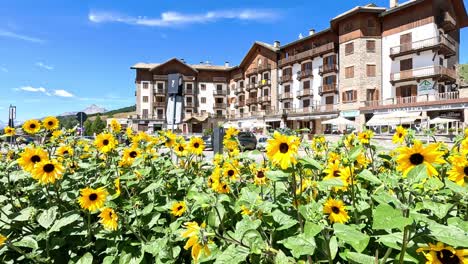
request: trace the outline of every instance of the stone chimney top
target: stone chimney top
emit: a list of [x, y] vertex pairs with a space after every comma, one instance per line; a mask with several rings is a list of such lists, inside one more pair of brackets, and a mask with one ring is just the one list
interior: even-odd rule
[[390, 0], [390, 8], [394, 8], [398, 6], [398, 0]]
[[229, 62], [227, 60], [224, 65], [225, 67], [229, 67]]
[[278, 40], [274, 41], [273, 47], [278, 48], [280, 47], [280, 41], [276, 41]]
[[316, 34], [315, 33], [315, 29], [310, 29], [309, 32], [309, 36]]

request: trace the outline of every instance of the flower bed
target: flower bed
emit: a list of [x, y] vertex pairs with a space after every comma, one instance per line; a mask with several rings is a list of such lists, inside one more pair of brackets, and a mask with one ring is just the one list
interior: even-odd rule
[[[224, 141], [225, 151], [208, 161], [203, 155], [204, 145], [202, 138], [191, 138], [189, 142], [167, 130], [154, 136], [121, 129], [117, 122], [112, 122], [110, 129], [97, 136], [94, 142], [74, 137], [74, 131], [58, 131], [58, 120], [50, 116], [43, 121], [33, 120], [24, 123], [23, 130], [45, 143], [25, 146], [3, 145], [0, 166], [0, 263], [9, 263], [242, 263], [468, 263], [468, 191], [465, 181], [468, 175], [468, 133], [457, 136], [455, 146], [449, 150], [443, 143], [424, 144], [414, 139], [414, 132], [398, 128], [392, 140], [400, 146], [389, 153], [381, 153], [373, 143], [373, 134], [369, 131], [343, 136], [338, 143], [331, 144], [321, 136], [313, 137], [312, 144], [302, 143], [299, 136], [274, 133], [268, 142], [264, 161], [257, 163], [240, 150], [235, 129], [227, 129]], [[15, 129], [5, 128], [5, 136], [15, 135]], [[299, 149], [304, 149], [305, 155], [299, 156]]]

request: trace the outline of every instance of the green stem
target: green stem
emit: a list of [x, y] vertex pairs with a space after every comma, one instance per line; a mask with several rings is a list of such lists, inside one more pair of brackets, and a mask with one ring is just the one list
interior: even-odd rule
[[325, 240], [326, 247], [325, 248], [328, 261], [329, 264], [333, 264], [333, 260], [331, 255], [330, 242], [329, 235], [325, 233], [327, 231], [323, 230], [322, 229], [322, 234]]
[[384, 264], [386, 263], [387, 259], [390, 255], [393, 249], [389, 247], [386, 252], [383, 258], [382, 259], [381, 263]]

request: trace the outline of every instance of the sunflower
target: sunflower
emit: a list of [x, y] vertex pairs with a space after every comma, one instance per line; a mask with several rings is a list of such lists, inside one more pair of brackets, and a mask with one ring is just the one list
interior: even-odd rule
[[52, 159], [50, 160], [44, 160], [36, 164], [31, 172], [32, 178], [35, 179], [42, 184], [55, 183], [56, 180], [62, 178], [63, 170], [63, 166], [56, 160]]
[[120, 124], [116, 119], [112, 119], [110, 123], [110, 128], [112, 132], [116, 133], [120, 133], [121, 129], [121, 125]]
[[179, 201], [181, 202], [175, 202], [172, 206], [171, 208], [171, 212], [174, 216], [179, 217], [183, 215], [187, 208], [186, 203], [183, 201]]
[[33, 119], [26, 121], [22, 126], [22, 128], [26, 133], [31, 134], [35, 134], [39, 132], [41, 128], [41, 124], [38, 120]]
[[421, 142], [416, 140], [412, 147], [399, 147], [399, 155], [396, 160], [398, 164], [397, 169], [402, 172], [404, 177], [406, 177], [409, 171], [416, 166], [423, 164], [426, 166], [427, 172], [429, 176], [438, 175], [438, 171], [434, 168], [433, 164], [442, 164], [445, 162], [442, 157], [443, 154], [444, 153], [438, 150], [438, 144], [431, 144], [426, 147], [423, 146]]
[[251, 215], [253, 213], [252, 210], [251, 210], [245, 206], [243, 204], [240, 208], [241, 210], [241, 214], [244, 215]]
[[59, 126], [59, 121], [56, 117], [48, 116], [50, 117], [46, 117], [42, 122], [44, 126], [47, 130], [52, 131], [57, 130]]
[[467, 177], [468, 179], [468, 161], [467, 159], [462, 157], [463, 156], [458, 156], [458, 158], [452, 158], [450, 159], [452, 163], [452, 168], [447, 172], [448, 176], [448, 179], [452, 181], [461, 186], [463, 186], [465, 182], [465, 177]]
[[120, 178], [121, 177], [116, 178], [114, 181], [115, 193], [114, 198], [115, 198], [119, 197], [121, 193]]
[[198, 137], [192, 137], [189, 142], [189, 151], [193, 154], [198, 155], [202, 155], [203, 151], [205, 147], [205, 144], [202, 138]]
[[329, 163], [333, 163], [340, 160], [341, 158], [340, 154], [339, 154], [335, 152], [330, 152], [328, 153], [328, 157], [327, 159]]
[[16, 133], [15, 128], [8, 126], [4, 128], [4, 134], [7, 136], [14, 136]]
[[325, 202], [323, 210], [324, 213], [329, 215], [329, 220], [333, 223], [342, 223], [342, 224], [346, 223], [349, 219], [348, 213], [347, 212], [342, 201], [338, 200], [335, 200], [331, 198]]
[[0, 235], [0, 245], [1, 247], [4, 243], [5, 245], [5, 241], [7, 240], [7, 237], [6, 237], [1, 234]]
[[80, 192], [81, 196], [79, 199], [79, 203], [81, 207], [82, 208], [91, 211], [89, 212], [93, 212], [103, 207], [104, 204], [106, 200], [108, 194], [105, 188], [103, 187], [97, 188], [99, 189], [94, 189], [87, 187], [88, 188], [81, 189]]
[[229, 185], [225, 182], [217, 182], [217, 183], [212, 185], [214, 190], [219, 193], [230, 193], [230, 189]]
[[369, 144], [370, 140], [374, 135], [374, 133], [370, 130], [365, 130], [367, 131], [360, 132], [358, 135], [358, 137], [359, 141], [363, 144]]
[[265, 185], [267, 183], [268, 179], [266, 176], [266, 173], [267, 169], [265, 168], [258, 168], [260, 169], [255, 169], [254, 182], [257, 185]]
[[165, 136], [165, 146], [169, 148], [173, 147], [173, 146], [176, 142], [176, 135], [170, 131], [166, 131]]
[[141, 150], [133, 146], [134, 147], [124, 149], [124, 150], [121, 161], [120, 161], [119, 165], [122, 166], [128, 166], [132, 165], [135, 159], [140, 157], [141, 155]]
[[343, 186], [341, 187], [335, 187], [334, 190], [347, 190], [348, 183], [350, 174], [349, 167], [346, 168], [341, 165], [339, 161], [335, 161], [334, 163], [329, 163], [324, 171], [326, 175], [322, 180], [341, 179]]
[[174, 152], [175, 152], [177, 156], [182, 157], [187, 155], [188, 154], [187, 145], [184, 141], [180, 141], [174, 145]]
[[223, 174], [225, 178], [229, 178], [230, 180], [234, 181], [238, 179], [239, 173], [237, 169], [235, 168], [233, 164], [229, 163], [225, 163], [223, 167]]
[[116, 146], [118, 143], [116, 139], [114, 138], [112, 134], [108, 133], [102, 133], [98, 135], [95, 140], [94, 143], [99, 150], [103, 153], [106, 153], [113, 150]]
[[392, 142], [395, 144], [403, 144], [406, 136], [408, 132], [406, 132], [408, 131], [401, 126], [398, 126], [396, 129], [394, 136], [393, 134]]
[[69, 146], [63, 145], [65, 146], [60, 146], [56, 151], [56, 155], [58, 156], [65, 157], [69, 157], [73, 156], [74, 150]]
[[131, 127], [127, 127], [125, 133], [130, 140], [133, 136], [134, 134], [134, 133]]
[[280, 166], [283, 170], [288, 168], [292, 165], [297, 163], [296, 156], [298, 152], [298, 148], [300, 144], [299, 138], [295, 136], [289, 136], [283, 135], [276, 131], [275, 130], [273, 138], [269, 139], [266, 149], [268, 158], [271, 160], [274, 165]]
[[233, 137], [238, 135], [239, 134], [239, 130], [233, 127], [229, 127], [225, 132], [224, 138], [227, 139], [231, 139]]
[[312, 149], [316, 152], [321, 152], [326, 150], [327, 148], [327, 144], [326, 140], [324, 136], [315, 136], [312, 141], [311, 145]]
[[446, 246], [441, 242], [437, 242], [437, 244], [428, 243], [429, 246], [419, 248], [415, 251], [419, 253], [422, 252], [427, 261], [426, 260], [426, 264], [444, 264], [448, 263], [459, 264], [464, 264], [468, 263], [468, 258], [464, 256], [468, 256], [468, 249], [459, 249], [457, 250], [450, 246]]
[[60, 137], [63, 133], [63, 131], [61, 130], [56, 130], [52, 132], [52, 137], [56, 139], [56, 138]]
[[20, 155], [20, 157], [18, 160], [18, 164], [26, 171], [31, 172], [36, 164], [42, 161], [48, 160], [48, 156], [47, 152], [40, 148], [31, 148], [27, 147]]
[[356, 135], [354, 133], [350, 133], [352, 134], [347, 135], [344, 140], [344, 143], [347, 148], [350, 148], [354, 146], [355, 144]]
[[100, 223], [102, 224], [105, 229], [113, 231], [117, 230], [118, 226], [118, 216], [115, 211], [111, 208], [107, 208], [104, 208], [99, 215], [100, 219]]
[[203, 249], [205, 256], [209, 256], [211, 253], [208, 247], [208, 240], [205, 235], [205, 229], [206, 225], [204, 222], [200, 227], [197, 222], [186, 222], [185, 225], [186, 230], [182, 232], [181, 235], [184, 238], [189, 238], [186, 243], [184, 247], [185, 251], [192, 247], [191, 255], [196, 263], [200, 255], [202, 249]]

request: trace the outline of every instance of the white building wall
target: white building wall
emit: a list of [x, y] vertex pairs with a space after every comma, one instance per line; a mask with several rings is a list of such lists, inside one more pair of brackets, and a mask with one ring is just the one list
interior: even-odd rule
[[[319, 88], [322, 84], [323, 81], [323, 77], [319, 75], [319, 67], [323, 66], [323, 58], [321, 57], [315, 57], [312, 62], [313, 71], [313, 75], [314, 77], [312, 80], [311, 87], [313, 95], [313, 101], [319, 101], [321, 100], [321, 96], [319, 94]], [[326, 54], [324, 57], [327, 56]]]
[[[202, 91], [200, 88], [198, 90], [199, 94], [194, 96], [197, 96], [198, 104], [199, 102], [198, 108], [198, 112], [201, 113], [204, 111], [207, 113], [214, 113], [214, 106], [215, 100], [213, 94], [214, 90], [216, 89], [216, 85], [213, 83], [205, 83], [203, 82], [199, 83], [199, 88], [202, 83], [206, 85], [206, 90]], [[201, 98], [203, 97], [207, 98], [206, 99], [206, 103], [202, 103]]]
[[439, 35], [436, 23], [431, 23], [425, 25], [391, 35], [382, 38], [382, 82], [382, 98], [385, 99], [393, 98], [395, 96], [395, 92], [390, 82], [390, 76], [392, 72], [399, 72], [399, 61], [409, 57], [413, 57], [413, 68], [431, 66], [434, 62], [432, 61], [433, 55], [432, 51], [427, 51], [432, 55], [424, 55], [425, 52], [418, 56], [414, 54], [409, 56], [399, 57], [392, 61], [390, 57], [390, 49], [400, 45], [400, 36], [412, 32], [412, 41], [414, 42], [431, 38], [436, 37]]
[[[149, 81], [142, 81], [140, 84], [140, 91], [141, 95], [140, 98], [141, 112], [138, 114], [143, 115], [143, 109], [147, 109], [148, 111], [148, 115], [152, 115], [151, 103], [153, 95], [153, 87]], [[143, 97], [146, 96], [148, 97], [148, 102], [143, 102]], [[148, 84], [148, 88], [146, 89], [143, 88], [143, 84], [146, 83]]]

